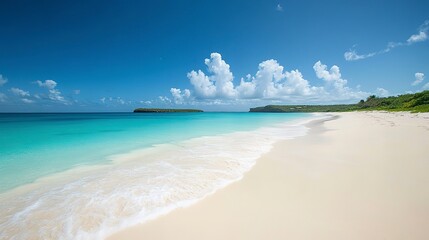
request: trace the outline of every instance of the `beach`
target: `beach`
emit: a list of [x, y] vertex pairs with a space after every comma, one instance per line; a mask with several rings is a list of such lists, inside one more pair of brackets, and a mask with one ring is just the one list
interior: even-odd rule
[[405, 112], [354, 112], [352, 113], [331, 113], [335, 117], [328, 121], [314, 121], [306, 125], [310, 129], [307, 135], [277, 142], [271, 150], [258, 159], [252, 169], [244, 174], [243, 178], [187, 207], [176, 209], [169, 213], [139, 225], [128, 228], [110, 236], [110, 240], [121, 239], [378, 239], [428, 239], [429, 207], [429, 145], [429, 113], [412, 114]]
[[103, 239], [114, 233], [137, 224], [149, 221], [176, 209], [190, 206], [228, 185], [241, 179], [263, 154], [269, 152], [276, 142], [306, 135], [309, 129], [303, 125], [310, 120], [328, 118], [323, 114], [298, 113], [294, 114], [252, 113], [147, 113], [143, 114], [125, 113], [13, 114], [0, 115], [0, 138], [0, 239]]

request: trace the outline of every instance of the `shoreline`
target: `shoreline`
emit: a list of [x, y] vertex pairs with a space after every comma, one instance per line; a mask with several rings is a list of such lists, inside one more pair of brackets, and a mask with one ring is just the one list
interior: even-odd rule
[[[304, 135], [307, 129], [302, 125], [310, 119], [323, 117], [325, 115], [310, 115], [303, 118], [294, 119], [287, 122], [250, 131], [239, 131], [232, 133], [201, 137], [173, 143], [160, 145], [150, 149], [138, 150], [126, 154], [113, 156], [111, 164], [79, 167], [59, 174], [42, 178], [37, 181], [1, 195], [2, 201], [8, 208], [0, 214], [0, 223], [3, 229], [0, 238], [10, 236], [53, 238], [60, 236], [67, 239], [102, 239], [116, 231], [135, 225], [139, 222], [152, 220], [177, 208], [188, 207], [230, 184], [241, 179], [244, 173], [252, 168], [257, 158], [262, 154], [269, 151], [273, 142]], [[55, 231], [40, 234], [39, 229], [49, 225], [56, 229]], [[70, 219], [77, 220], [76, 225], [63, 225]], [[97, 217], [86, 212], [98, 212]], [[67, 228], [70, 235], [63, 235]], [[103, 228], [98, 231], [100, 224]], [[106, 227], [101, 223], [107, 223]]]
[[423, 182], [429, 182], [429, 177], [425, 172], [429, 167], [429, 163], [424, 160], [428, 152], [425, 145], [429, 140], [429, 114], [368, 112], [333, 114], [341, 117], [332, 121], [312, 125], [309, 133], [305, 136], [276, 143], [270, 152], [263, 155], [241, 180], [233, 183], [187, 208], [180, 208], [153, 220], [124, 230], [112, 235], [107, 239], [132, 239], [144, 237], [150, 239], [286, 239], [403, 239], [427, 239], [425, 223], [429, 222], [429, 191]]

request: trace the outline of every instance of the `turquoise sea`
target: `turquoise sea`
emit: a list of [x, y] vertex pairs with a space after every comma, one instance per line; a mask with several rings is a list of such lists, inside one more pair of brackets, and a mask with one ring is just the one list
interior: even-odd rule
[[[0, 239], [24, 239], [30, 236], [42, 239], [53, 237], [60, 239], [100, 239], [122, 228], [152, 218], [178, 207], [187, 205], [242, 177], [245, 171], [249, 170], [259, 156], [268, 151], [276, 140], [291, 138], [305, 134], [306, 128], [297, 120], [315, 117], [309, 114], [237, 113], [51, 113], [35, 114], [0, 114]], [[56, 224], [55, 231], [47, 233], [39, 231], [46, 224]], [[49, 210], [49, 217], [45, 219], [40, 215]]]

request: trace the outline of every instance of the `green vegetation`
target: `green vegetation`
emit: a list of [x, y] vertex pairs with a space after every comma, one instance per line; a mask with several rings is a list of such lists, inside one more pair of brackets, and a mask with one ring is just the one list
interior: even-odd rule
[[151, 108], [138, 108], [133, 111], [136, 113], [176, 113], [193, 112], [203, 112], [202, 110], [194, 109], [169, 109]]
[[374, 110], [397, 111], [424, 112], [429, 112], [429, 91], [423, 91], [423, 92], [412, 94], [406, 94], [397, 96], [383, 97], [378, 97], [374, 95], [368, 97], [366, 101], [362, 100], [356, 104], [328, 105], [269, 105], [262, 107], [251, 108], [249, 112], [335, 112], [358, 111], [370, 111]]

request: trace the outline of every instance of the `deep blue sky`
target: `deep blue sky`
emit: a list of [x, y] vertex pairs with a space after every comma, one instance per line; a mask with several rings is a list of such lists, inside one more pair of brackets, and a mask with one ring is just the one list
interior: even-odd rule
[[[0, 71], [4, 84], [0, 84], [0, 111], [128, 111], [138, 106], [171, 107], [192, 106], [210, 110], [244, 110], [248, 107], [269, 103], [318, 102], [323, 103], [356, 101], [356, 97], [336, 99], [335, 93], [330, 93], [330, 98], [314, 100], [314, 95], [300, 96], [253, 97], [249, 100], [239, 96], [226, 99], [220, 95], [206, 98], [196, 93], [187, 76], [187, 72], [200, 69], [210, 76], [204, 61], [213, 52], [218, 52], [230, 67], [235, 88], [240, 84], [240, 79], [248, 74], [255, 76], [260, 63], [273, 58], [287, 71], [298, 69], [311, 86], [324, 86], [323, 80], [317, 78], [313, 65], [319, 60], [329, 68], [334, 65], [338, 66], [344, 79], [348, 80], [348, 88], [366, 93], [381, 93], [376, 88], [383, 88], [393, 95], [413, 91], [420, 91], [428, 81], [427, 77], [419, 84], [412, 86], [416, 73], [429, 74], [429, 41], [421, 40], [411, 44], [405, 44], [411, 35], [427, 30], [420, 28], [429, 17], [429, 1], [408, 0], [304, 1], [300, 0], [278, 1], [265, 0], [250, 1], [55, 1], [5, 0], [0, 2]], [[354, 50], [361, 55], [384, 50], [389, 42], [404, 43], [389, 52], [354, 61], [347, 61], [344, 56], [345, 51]], [[170, 91], [172, 87], [191, 90], [191, 97], [176, 105]], [[37, 84], [36, 80], [53, 80], [58, 84], [51, 88]], [[163, 103], [158, 96], [168, 97], [173, 103]]]

